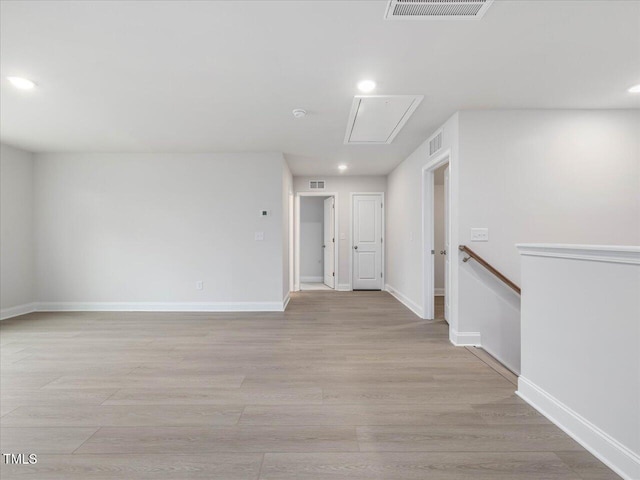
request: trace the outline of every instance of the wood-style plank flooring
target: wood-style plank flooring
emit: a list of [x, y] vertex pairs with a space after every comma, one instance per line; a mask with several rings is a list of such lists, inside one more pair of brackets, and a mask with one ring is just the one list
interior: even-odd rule
[[294, 294], [286, 313], [37, 313], [0, 323], [1, 383], [0, 440], [2, 453], [37, 453], [36, 465], [1, 465], [2, 479], [75, 480], [199, 479], [326, 480], [460, 479], [599, 480], [618, 478], [579, 445], [514, 395], [514, 385], [466, 349], [449, 344], [446, 322], [421, 320], [384, 292], [315, 292]]

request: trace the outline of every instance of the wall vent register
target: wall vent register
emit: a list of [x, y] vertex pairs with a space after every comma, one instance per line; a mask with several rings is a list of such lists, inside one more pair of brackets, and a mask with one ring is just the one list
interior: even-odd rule
[[429, 155], [431, 156], [438, 152], [442, 147], [442, 131], [439, 131], [429, 142]]
[[325, 181], [323, 180], [313, 180], [309, 181], [309, 186], [310, 190], [324, 190], [325, 188]]
[[427, 20], [470, 19], [481, 19], [494, 0], [389, 0], [386, 12], [384, 18], [388, 20], [402, 19]]

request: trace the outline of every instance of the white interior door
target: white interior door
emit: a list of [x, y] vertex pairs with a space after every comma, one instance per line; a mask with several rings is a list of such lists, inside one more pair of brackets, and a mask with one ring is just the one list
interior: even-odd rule
[[445, 251], [444, 260], [444, 316], [448, 323], [449, 313], [449, 293], [450, 289], [449, 284], [449, 259], [450, 255], [449, 234], [449, 166], [446, 166], [444, 173], [444, 253]]
[[383, 207], [381, 194], [355, 194], [353, 198], [353, 231], [353, 260], [352, 289], [357, 290], [382, 290], [382, 232]]
[[335, 260], [335, 204], [334, 197], [330, 197], [324, 200], [324, 226], [323, 241], [324, 263], [324, 284], [332, 288], [335, 288]]

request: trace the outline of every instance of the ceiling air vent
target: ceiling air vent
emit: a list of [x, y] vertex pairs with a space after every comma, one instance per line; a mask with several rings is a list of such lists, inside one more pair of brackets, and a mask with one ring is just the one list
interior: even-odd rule
[[384, 19], [421, 19], [425, 20], [434, 19], [480, 19], [494, 0], [390, 0], [385, 15]]
[[323, 180], [313, 180], [309, 181], [309, 188], [312, 190], [321, 190], [325, 189], [325, 181]]
[[429, 156], [432, 156], [442, 148], [442, 131], [439, 131], [429, 142]]

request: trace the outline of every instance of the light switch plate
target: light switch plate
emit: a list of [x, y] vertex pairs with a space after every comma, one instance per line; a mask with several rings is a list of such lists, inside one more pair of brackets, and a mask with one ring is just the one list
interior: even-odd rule
[[255, 232], [255, 233], [254, 237], [255, 241], [263, 241], [264, 239], [264, 232]]
[[474, 242], [486, 242], [489, 240], [488, 229], [489, 228], [471, 228], [471, 241]]

